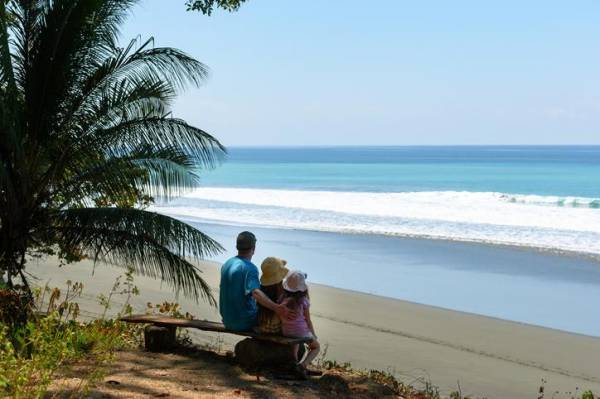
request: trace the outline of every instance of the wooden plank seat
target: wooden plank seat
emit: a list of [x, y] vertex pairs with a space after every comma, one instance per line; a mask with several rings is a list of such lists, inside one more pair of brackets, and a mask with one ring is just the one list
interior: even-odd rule
[[121, 322], [136, 323], [153, 324], [160, 327], [179, 328], [194, 328], [205, 331], [225, 333], [254, 338], [263, 341], [267, 341], [285, 345], [291, 345], [301, 343], [309, 342], [311, 339], [301, 338], [293, 338], [269, 334], [261, 334], [251, 331], [234, 331], [226, 329], [222, 323], [203, 320], [191, 320], [159, 315], [154, 315], [141, 314], [137, 315], [125, 316], [120, 318]]

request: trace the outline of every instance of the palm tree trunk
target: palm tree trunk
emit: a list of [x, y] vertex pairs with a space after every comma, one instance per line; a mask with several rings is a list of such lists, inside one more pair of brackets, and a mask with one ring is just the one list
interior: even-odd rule
[[[4, 223], [0, 228], [0, 273], [7, 274], [6, 284], [11, 289], [15, 287], [14, 278], [18, 276], [23, 280], [23, 284], [29, 290], [28, 284], [24, 276], [22, 271], [25, 265], [27, 249], [27, 242], [23, 233], [26, 230], [21, 223], [15, 223], [17, 220], [7, 220], [7, 216], [3, 218]], [[18, 226], [18, 229], [12, 229], [11, 226]]]
[[27, 279], [24, 273], [26, 249], [24, 247], [21, 252], [21, 256], [20, 263], [18, 268], [18, 272], [22, 282], [23, 286], [30, 297], [32, 296], [32, 293]]

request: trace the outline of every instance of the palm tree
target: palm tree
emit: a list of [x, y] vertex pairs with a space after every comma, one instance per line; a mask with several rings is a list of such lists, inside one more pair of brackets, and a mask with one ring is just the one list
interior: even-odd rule
[[118, 28], [136, 0], [0, 0], [0, 274], [11, 287], [19, 280], [27, 286], [25, 267], [28, 257], [55, 254], [67, 262], [90, 258], [132, 268], [139, 274], [160, 278], [188, 296], [213, 300], [208, 286], [190, 261], [222, 251], [220, 245], [193, 227], [172, 218], [144, 210], [154, 196], [169, 199], [198, 185], [198, 169], [214, 167], [226, 152], [224, 148], [212, 135], [171, 116], [169, 108], [178, 91], [188, 85], [199, 85], [207, 76], [206, 66], [177, 49], [153, 47], [153, 41], [132, 41], [125, 49], [117, 46]]

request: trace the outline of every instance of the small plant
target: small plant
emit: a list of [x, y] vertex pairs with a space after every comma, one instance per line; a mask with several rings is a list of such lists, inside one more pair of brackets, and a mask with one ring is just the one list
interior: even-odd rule
[[176, 318], [184, 318], [188, 320], [193, 320], [195, 317], [188, 312], [183, 313], [180, 309], [180, 304], [175, 302], [170, 302], [166, 301], [160, 304], [153, 304], [150, 302], [147, 303], [147, 313], [152, 314], [159, 314]]
[[[317, 359], [315, 363], [319, 368], [327, 370], [349, 373], [363, 377], [377, 384], [386, 386], [397, 396], [408, 399], [441, 399], [439, 389], [427, 380], [423, 381], [423, 389], [418, 389], [411, 385], [398, 380], [393, 369], [385, 371], [372, 369], [368, 371], [364, 370], [356, 370], [352, 368], [352, 364], [348, 362], [341, 363], [335, 360], [326, 359], [329, 346], [325, 343], [322, 353]], [[456, 398], [465, 399], [471, 399], [467, 397], [457, 396]], [[450, 398], [455, 399], [455, 396]]]
[[461, 383], [457, 381], [457, 385], [458, 389], [459, 390], [451, 392], [449, 398], [452, 399], [471, 399], [471, 397], [469, 396], [463, 396], [462, 391], [460, 384]]
[[542, 378], [541, 380], [541, 384], [538, 390], [538, 395], [537, 399], [543, 399], [545, 394], [545, 388], [546, 380]]
[[583, 392], [581, 396], [581, 399], [597, 399], [598, 397], [594, 395], [592, 391], [588, 390], [588, 391]]
[[326, 343], [322, 345], [322, 349], [321, 351], [315, 360], [315, 365], [319, 368], [325, 368], [324, 363], [326, 360], [329, 347], [329, 343]]
[[459, 391], [454, 391], [450, 393], [449, 398], [452, 399], [471, 399], [471, 397], [469, 396], [463, 396], [461, 392]]
[[94, 366], [82, 380], [82, 390], [98, 377], [102, 368], [111, 361], [115, 350], [128, 345], [128, 327], [118, 322], [95, 321], [90, 323], [80, 323], [73, 320], [65, 321], [62, 315], [56, 310], [43, 317], [30, 321], [24, 326], [9, 332], [5, 326], [0, 332], [0, 388], [5, 395], [14, 397], [37, 398], [43, 396], [56, 373], [67, 370], [74, 362], [84, 359], [93, 359]]
[[[49, 292], [50, 296], [45, 313], [48, 314], [55, 312], [59, 315], [59, 321], [73, 321], [77, 319], [80, 313], [79, 304], [75, 300], [81, 297], [83, 290], [83, 284], [78, 282], [73, 283], [71, 280], [66, 281], [67, 289], [63, 298], [60, 289], [56, 288], [51, 289], [47, 286], [44, 287], [44, 294]], [[36, 298], [37, 307], [42, 308], [45, 295], [40, 298]]]
[[[104, 318], [87, 322], [79, 322], [80, 308], [76, 300], [82, 296], [83, 284], [67, 280], [65, 291], [47, 286], [34, 290], [34, 299], [27, 302], [34, 304], [28, 314], [27, 320], [17, 323], [0, 323], [0, 396], [18, 398], [39, 398], [45, 396], [49, 386], [58, 372], [63, 373], [80, 361], [85, 360], [92, 365], [80, 374], [80, 385], [70, 394], [85, 393], [91, 384], [102, 377], [104, 369], [113, 359], [116, 350], [138, 346], [141, 341], [141, 326], [133, 326], [116, 320]], [[126, 274], [124, 280], [119, 276], [105, 303], [105, 312], [113, 295], [126, 295], [124, 310], [130, 309], [129, 302], [132, 295], [137, 295], [137, 288], [133, 284], [132, 274]], [[2, 312], [10, 311], [10, 306], [0, 306]]]
[[322, 363], [322, 367], [327, 370], [353, 371], [352, 370], [352, 364], [349, 362], [339, 363], [335, 360], [324, 360]]
[[370, 370], [368, 375], [369, 379], [378, 383], [386, 386], [393, 390], [394, 394], [400, 395], [404, 389], [404, 384], [396, 379], [396, 378], [392, 373], [384, 371], [376, 370]]
[[425, 398], [430, 399], [440, 399], [440, 397], [439, 388], [431, 383], [431, 382], [427, 380], [427, 381], [424, 382], [424, 388], [422, 392], [425, 396]]
[[112, 300], [115, 295], [125, 296], [125, 301], [121, 309], [117, 314], [117, 318], [123, 315], [128, 315], [132, 314], [133, 309], [130, 303], [132, 297], [139, 295], [139, 289], [134, 283], [134, 272], [133, 268], [129, 267], [126, 273], [117, 277], [108, 295], [101, 294], [97, 297], [99, 302], [103, 309], [102, 319], [105, 319], [108, 311], [112, 308]]

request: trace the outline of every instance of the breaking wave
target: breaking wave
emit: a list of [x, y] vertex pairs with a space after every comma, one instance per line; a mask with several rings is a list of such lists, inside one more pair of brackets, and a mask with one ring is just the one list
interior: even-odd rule
[[350, 233], [380, 234], [490, 243], [600, 254], [600, 199], [592, 198], [522, 195], [488, 192], [439, 191], [391, 193], [367, 192], [346, 192], [204, 187], [167, 204], [157, 204], [153, 210], [185, 219], [207, 220], [219, 223], [253, 225]]

